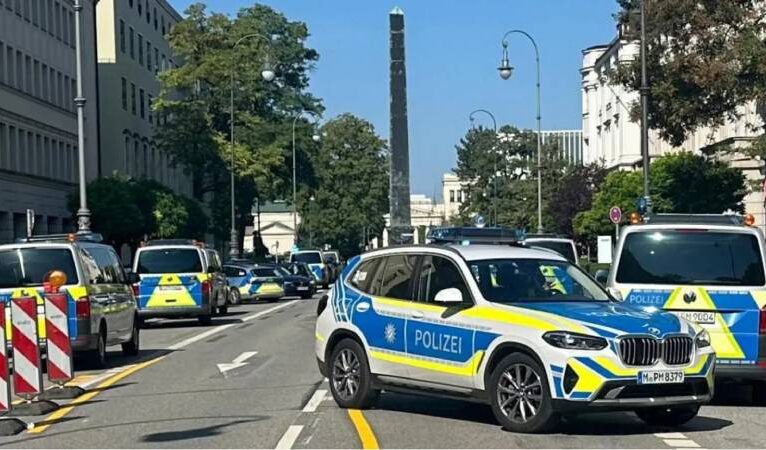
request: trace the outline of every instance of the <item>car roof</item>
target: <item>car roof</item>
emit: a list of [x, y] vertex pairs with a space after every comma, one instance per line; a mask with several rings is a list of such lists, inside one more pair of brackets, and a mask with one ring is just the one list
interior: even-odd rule
[[757, 234], [760, 232], [757, 228], [739, 225], [698, 224], [688, 223], [648, 223], [646, 224], [630, 225], [624, 228], [626, 233], [632, 233], [644, 231], [669, 230], [698, 230], [715, 231], [736, 232], [752, 234]]
[[171, 249], [192, 249], [200, 251], [205, 250], [205, 249], [199, 247], [194, 245], [153, 245], [151, 246], [139, 247], [138, 251], [164, 250]]
[[300, 251], [292, 252], [290, 253], [292, 254], [311, 253], [324, 253], [320, 250], [298, 250]]
[[67, 242], [56, 242], [48, 241], [46, 242], [15, 243], [12, 243], [0, 245], [0, 250], [7, 250], [25, 248], [39, 248], [43, 247], [58, 248], [69, 248], [73, 247], [77, 243]]
[[560, 242], [573, 243], [574, 241], [573, 239], [564, 237], [556, 237], [550, 236], [552, 237], [526, 237], [524, 242]]
[[375, 250], [365, 253], [366, 257], [391, 255], [403, 253], [427, 253], [432, 250], [436, 253], [444, 253], [444, 251], [456, 253], [467, 261], [495, 259], [536, 259], [553, 260], [565, 262], [568, 260], [559, 254], [546, 249], [531, 248], [518, 245], [486, 244], [471, 244], [467, 245], [455, 244], [437, 245], [415, 245], [391, 247]]

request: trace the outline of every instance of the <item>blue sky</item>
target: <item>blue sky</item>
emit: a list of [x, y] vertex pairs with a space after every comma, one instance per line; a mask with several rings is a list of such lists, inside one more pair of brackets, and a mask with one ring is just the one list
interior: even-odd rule
[[[391, 1], [367, 0], [264, 0], [260, 1], [284, 13], [289, 19], [307, 22], [311, 35], [308, 44], [319, 51], [320, 59], [311, 80], [311, 90], [325, 102], [327, 119], [347, 111], [370, 120], [380, 135], [387, 138], [389, 133], [388, 38], [388, 12], [397, 5], [405, 11], [406, 30], [411, 179], [411, 192], [441, 197], [441, 175], [454, 167], [456, 159], [455, 145], [469, 126], [468, 113], [481, 107], [493, 111], [499, 123], [531, 128], [535, 126], [534, 54], [530, 44], [519, 35], [512, 35], [510, 42], [510, 56], [515, 72], [509, 81], [500, 80], [496, 70], [501, 56], [500, 39], [508, 29], [523, 29], [535, 38], [540, 48], [542, 65], [542, 129], [581, 129], [580, 69], [582, 48], [609, 42], [616, 35], [612, 15], [617, 9], [616, 0], [404, 0]], [[207, 0], [208, 9], [234, 15], [240, 7], [253, 4], [252, 0]], [[169, 0], [181, 12], [195, 0]]]

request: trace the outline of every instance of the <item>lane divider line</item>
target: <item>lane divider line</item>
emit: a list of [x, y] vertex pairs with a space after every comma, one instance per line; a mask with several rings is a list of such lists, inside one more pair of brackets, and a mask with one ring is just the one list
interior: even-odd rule
[[316, 411], [321, 402], [325, 400], [327, 394], [327, 390], [321, 389], [317, 389], [314, 393], [301, 412], [308, 413], [312, 413]]
[[277, 444], [275, 448], [278, 449], [291, 449], [298, 438], [303, 429], [303, 425], [291, 425], [285, 432]]
[[32, 423], [28, 432], [31, 434], [40, 434], [57, 421], [69, 414], [75, 407], [88, 401], [94, 398], [104, 389], [115, 384], [119, 381], [138, 371], [150, 366], [165, 358], [165, 356], [161, 356], [133, 366], [112, 376], [96, 386], [94, 390], [87, 392], [61, 408], [54, 412], [44, 419], [42, 424], [38, 425]]
[[701, 446], [694, 441], [689, 439], [667, 439], [664, 441], [669, 447], [680, 448], [698, 448]]
[[654, 436], [659, 438], [662, 439], [686, 439], [686, 437], [684, 434], [677, 432], [669, 432], [667, 433], [655, 433]]
[[355, 427], [363, 449], [379, 449], [378, 441], [369, 424], [361, 411], [357, 409], [348, 409], [348, 414], [352, 422]]

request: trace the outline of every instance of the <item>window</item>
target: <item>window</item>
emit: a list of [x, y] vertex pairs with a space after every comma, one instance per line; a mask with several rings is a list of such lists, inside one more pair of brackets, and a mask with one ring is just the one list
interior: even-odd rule
[[[362, 292], [369, 293], [374, 275], [380, 261], [382, 261], [382, 257], [381, 258], [363, 261], [356, 270], [350, 280], [350, 284]], [[300, 265], [295, 267], [301, 267]]]
[[144, 250], [139, 252], [137, 264], [137, 273], [142, 274], [183, 273], [197, 273], [202, 272], [202, 263], [200, 253], [195, 249], [180, 249]]
[[6, 162], [8, 151], [8, 147], [6, 143], [6, 125], [0, 122], [0, 168], [6, 168], [7, 165]]
[[139, 16], [142, 16], [142, 0], [138, 0], [137, 5], [137, 11]]
[[38, 98], [41, 96], [40, 75], [40, 62], [34, 59], [32, 77], [33, 85], [32, 94]]
[[23, 16], [26, 21], [29, 22], [31, 18], [30, 15], [30, 6], [31, 0], [28, 0], [24, 1], [24, 7]]
[[6, 83], [10, 86], [15, 86], [14, 76], [15, 72], [14, 67], [14, 50], [10, 46], [6, 46], [6, 53], [7, 56], [6, 61]]
[[166, 33], [165, 20], [164, 16], [165, 15], [161, 16], [161, 31], [164, 36]]
[[13, 288], [21, 286], [41, 286], [45, 275], [51, 270], [55, 269], [62, 270], [67, 276], [68, 285], [78, 284], [77, 272], [72, 253], [69, 249], [37, 248], [29, 248], [27, 249], [11, 249], [0, 251], [0, 288]]
[[24, 89], [23, 88], [23, 56], [21, 52], [17, 50], [16, 53], [16, 74], [15, 87], [20, 90]]
[[55, 36], [60, 42], [62, 38], [61, 32], [62, 32], [61, 28], [62, 28], [61, 22], [62, 10], [61, 6], [59, 2], [55, 2], [54, 11], [54, 24], [53, 28], [55, 33]]
[[98, 267], [99, 275], [96, 283], [111, 284], [125, 283], [125, 278], [123, 270], [113, 250], [103, 247], [93, 247], [85, 250], [95, 261]]
[[122, 109], [126, 111], [127, 111], [128, 104], [127, 99], [127, 81], [125, 77], [121, 78], [121, 90], [122, 94], [121, 98], [122, 104]]
[[57, 82], [56, 87], [57, 85], [56, 104], [57, 106], [62, 107], [64, 106], [64, 101], [63, 96], [64, 98], [63, 87], [63, 77], [61, 72], [57, 72]]
[[48, 32], [50, 36], [55, 37], [55, 30], [54, 9], [52, 4], [48, 3], [47, 4], [48, 18], [47, 23], [48, 21]]
[[450, 190], [449, 192], [449, 196], [450, 202], [455, 202], [455, 192], [454, 190]]
[[154, 69], [155, 75], [158, 71], [159, 65], [160, 62], [159, 57], [159, 52], [158, 48], [154, 48]]
[[147, 41], [146, 46], [146, 54], [147, 68], [150, 72], [152, 69], [152, 59], [151, 54], [152, 46], [151, 42]]
[[134, 38], [135, 32], [134, 30], [131, 26], [129, 29], [129, 39], [130, 57], [135, 60], [135, 47]]
[[43, 63], [41, 68], [42, 74], [41, 72], [42, 84], [42, 98], [47, 101], [49, 97], [49, 80], [48, 76], [49, 70], [47, 65]]
[[25, 64], [24, 69], [24, 89], [27, 94], [32, 94], [32, 60], [30, 56], [25, 56], [24, 60]]
[[310, 264], [318, 264], [322, 263], [321, 253], [317, 251], [305, 251], [291, 254], [291, 262], [300, 262]]
[[166, 69], [166, 57], [163, 53], [161, 63], [161, 71], [165, 71]]
[[142, 119], [145, 118], [145, 93], [144, 89], [140, 89], [139, 97], [140, 109], [140, 116]]
[[40, 26], [43, 31], [48, 31], [48, 12], [50, 9], [49, 0], [40, 0]]
[[143, 35], [139, 34], [138, 35], [138, 60], [140, 65], [143, 65], [144, 61], [144, 48]]
[[457, 266], [451, 261], [444, 257], [432, 255], [428, 255], [423, 258], [420, 268], [417, 286], [416, 300], [422, 302], [433, 303], [437, 293], [444, 289], [453, 288], [460, 290], [464, 301], [471, 302], [471, 295]]
[[133, 8], [134, 0], [128, 0], [129, 7], [132, 9]]
[[147, 106], [148, 112], [148, 120], [150, 124], [153, 124], [153, 112], [152, 108], [153, 104], [153, 97], [150, 93], [148, 96]]
[[68, 12], [69, 26], [69, 39], [70, 47], [75, 48], [76, 35], [75, 28], [75, 24], [74, 13], [72, 12]]
[[385, 263], [385, 267], [381, 281], [380, 296], [405, 300], [412, 300], [412, 281], [417, 260], [417, 255], [412, 254], [410, 255], [395, 255], [387, 257]]
[[146, 20], [147, 24], [150, 24], [151, 20], [150, 9], [148, 0], [146, 0]]
[[119, 34], [120, 44], [120, 49], [123, 54], [126, 52], [126, 44], [125, 39], [126, 41], [125, 30], [125, 22], [122, 20], [120, 20]]
[[31, 16], [32, 14], [32, 22], [36, 27], [39, 23], [39, 17], [38, 0], [30, 0], [31, 4], [32, 11]]
[[154, 29], [157, 30], [158, 28], [157, 10], [156, 7], [153, 10], [153, 15]]
[[61, 10], [62, 15], [61, 19], [62, 19], [61, 27], [62, 31], [62, 39], [65, 44], [69, 45], [69, 29], [68, 12], [63, 4]]
[[136, 115], [136, 109], [137, 111], [136, 104], [136, 85], [132, 83], [131, 84], [131, 111], [133, 115]]

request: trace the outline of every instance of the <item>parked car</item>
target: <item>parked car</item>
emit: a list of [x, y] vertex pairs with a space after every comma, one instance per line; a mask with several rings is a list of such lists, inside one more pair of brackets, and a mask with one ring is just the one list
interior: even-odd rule
[[[126, 274], [113, 247], [101, 243], [101, 235], [80, 233], [77, 234], [37, 236], [18, 243], [0, 246], [0, 301], [7, 303], [14, 298], [24, 296], [35, 296], [38, 306], [38, 335], [41, 345], [45, 346], [46, 330], [42, 296], [44, 278], [50, 271], [57, 270], [66, 274], [66, 283], [60, 290], [66, 293], [75, 308], [70, 319], [77, 325], [72, 329], [70, 339], [75, 357], [85, 359], [88, 365], [95, 368], [103, 368], [106, 363], [106, 346], [121, 344], [124, 355], [135, 356], [139, 353], [140, 335], [136, 301], [131, 285], [138, 277], [133, 274]], [[11, 340], [11, 327], [6, 327], [6, 339]], [[9, 321], [10, 311], [8, 307], [6, 314]]]
[[328, 269], [329, 275], [329, 282], [334, 283], [340, 275], [342, 268], [339, 253], [336, 251], [332, 250], [323, 252], [323, 259], [325, 264]]
[[313, 278], [310, 274], [304, 275], [293, 274], [292, 272], [283, 266], [279, 265], [275, 267], [275, 272], [282, 277], [284, 290], [286, 296], [298, 296], [304, 299], [312, 298], [316, 291], [316, 284]]
[[290, 262], [299, 262], [308, 264], [315, 279], [317, 284], [321, 284], [326, 289], [330, 283], [329, 272], [322, 255], [322, 252], [318, 250], [302, 250], [297, 252], [291, 253], [290, 258]]

